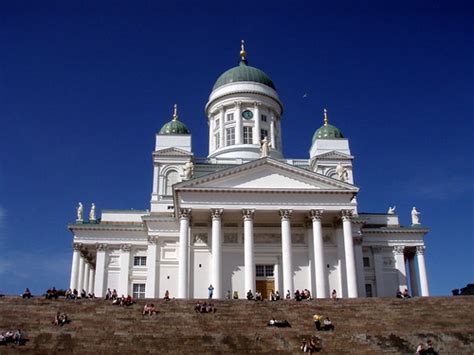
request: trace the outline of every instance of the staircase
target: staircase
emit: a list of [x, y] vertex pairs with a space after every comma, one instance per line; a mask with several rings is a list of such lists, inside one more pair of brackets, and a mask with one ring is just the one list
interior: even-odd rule
[[[435, 349], [441, 353], [474, 354], [474, 297], [460, 296], [456, 297], [435, 297], [404, 300], [393, 298], [374, 298], [329, 300], [261, 302], [240, 300], [214, 301], [218, 312], [211, 314], [202, 314], [194, 312], [195, 301], [173, 300], [166, 302], [162, 300], [140, 300], [131, 307], [121, 307], [104, 300], [78, 300], [74, 301], [34, 299], [23, 299], [15, 297], [0, 298], [0, 332], [20, 327], [28, 340], [25, 345], [19, 346], [12, 344], [0, 345], [0, 355], [24, 352], [43, 354], [68, 353], [130, 353], [152, 353], [175, 354], [198, 353], [228, 354], [233, 353], [298, 353], [301, 340], [315, 335], [321, 339], [322, 353], [359, 353], [370, 354], [391, 353], [413, 353], [420, 341], [433, 340]], [[335, 327], [335, 332], [317, 332], [312, 317], [315, 313], [330, 317]], [[72, 322], [62, 327], [53, 326], [52, 321], [57, 311], [67, 313]], [[275, 328], [265, 326], [272, 317], [290, 322], [292, 328]], [[160, 313], [152, 316], [142, 316], [143, 305], [149, 302], [155, 304]]]

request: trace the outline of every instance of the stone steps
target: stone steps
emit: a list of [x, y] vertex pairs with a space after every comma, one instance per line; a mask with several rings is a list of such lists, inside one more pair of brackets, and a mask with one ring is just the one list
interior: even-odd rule
[[[26, 345], [19, 347], [11, 345], [0, 346], [0, 354], [23, 352], [46, 353], [57, 353], [67, 351], [97, 354], [115, 352], [126, 353], [269, 353], [275, 351], [286, 353], [298, 352], [302, 338], [316, 336], [320, 338], [323, 346], [322, 353], [413, 353], [418, 343], [427, 339], [432, 339], [438, 352], [474, 353], [474, 342], [473, 315], [474, 297], [439, 297], [404, 300], [386, 298], [296, 301], [258, 302], [241, 300], [213, 301], [218, 311], [212, 314], [201, 314], [193, 311], [196, 301], [174, 300], [167, 302], [160, 300], [140, 300], [130, 307], [115, 306], [103, 300], [79, 300], [75, 301], [10, 298], [0, 298], [0, 331], [17, 327], [24, 330], [29, 340]], [[336, 327], [336, 332], [315, 332], [312, 316], [316, 313], [329, 316]], [[66, 312], [73, 322], [63, 327], [55, 327], [50, 323], [57, 311]], [[274, 328], [265, 326], [272, 317], [290, 322], [292, 328]], [[159, 311], [159, 315], [145, 316], [140, 315], [146, 302], [155, 304]]]

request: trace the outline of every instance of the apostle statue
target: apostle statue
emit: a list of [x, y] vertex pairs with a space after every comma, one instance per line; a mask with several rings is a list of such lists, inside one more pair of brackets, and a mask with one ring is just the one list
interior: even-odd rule
[[182, 176], [184, 180], [188, 180], [192, 177], [194, 169], [194, 165], [192, 161], [190, 160], [184, 164], [183, 170], [183, 174]]
[[79, 202], [77, 209], [77, 219], [75, 220], [79, 221], [83, 221], [84, 208], [81, 202]]
[[266, 136], [265, 136], [263, 140], [261, 142], [261, 148], [260, 146], [261, 155], [262, 159], [264, 157], [268, 157], [270, 152], [270, 142]]
[[387, 214], [392, 215], [396, 214], [395, 213], [396, 206], [390, 207], [390, 205], [387, 213]]
[[412, 225], [420, 225], [420, 220], [419, 216], [421, 213], [416, 210], [416, 206], [415, 208], [414, 206], [411, 212]]
[[343, 167], [341, 163], [339, 162], [335, 170], [338, 177], [340, 181], [346, 182], [348, 179], [348, 174], [347, 169]]
[[91, 222], [95, 222], [96, 220], [96, 210], [95, 203], [92, 203], [91, 208], [89, 215], [89, 221]]

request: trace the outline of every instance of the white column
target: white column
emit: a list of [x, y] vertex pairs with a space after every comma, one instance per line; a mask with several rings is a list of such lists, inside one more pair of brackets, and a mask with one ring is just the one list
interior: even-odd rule
[[209, 146], [208, 151], [209, 149], [209, 154], [215, 150], [214, 145], [213, 147], [214, 137], [214, 115], [213, 113], [209, 113], [208, 121], [209, 129]]
[[312, 228], [310, 228], [311, 223], [305, 223], [305, 234], [307, 239], [308, 245], [308, 285], [309, 285], [308, 289], [310, 290], [312, 297], [316, 297], [316, 290], [315, 267], [315, 257], [314, 252], [313, 233]]
[[77, 289], [79, 293], [80, 293], [83, 288], [84, 282], [84, 278], [85, 262], [85, 258], [81, 255], [80, 254], [79, 263], [79, 272], [78, 276]]
[[223, 209], [211, 209], [212, 227], [212, 256], [211, 279], [211, 283], [214, 288], [214, 293], [213, 297], [217, 299], [223, 298], [222, 291], [222, 229], [221, 227], [222, 223], [222, 219]]
[[244, 296], [250, 289], [254, 295], [256, 289], [255, 274], [254, 246], [253, 222], [255, 210], [251, 209], [247, 209], [242, 211], [244, 223], [244, 265], [245, 271], [244, 278], [245, 292]]
[[418, 267], [420, 282], [421, 296], [429, 296], [429, 287], [426, 269], [425, 260], [424, 258], [425, 246], [417, 246], [416, 249], [416, 255], [417, 259]]
[[393, 251], [395, 258], [395, 266], [397, 271], [398, 277], [398, 279], [399, 289], [403, 292], [406, 287], [407, 289], [406, 276], [406, 272], [404, 254], [404, 246], [395, 246], [393, 250]]
[[366, 297], [365, 284], [365, 275], [363, 263], [363, 256], [362, 243], [363, 241], [361, 236], [360, 236], [353, 239], [354, 245], [354, 249], [356, 268], [357, 279], [358, 291], [358, 295], [362, 297]]
[[153, 169], [153, 184], [152, 201], [158, 201], [159, 189], [158, 183], [159, 181], [159, 166], [154, 164]]
[[279, 291], [280, 295], [280, 297], [284, 296], [283, 291], [283, 289], [281, 285], [281, 281], [282, 277], [281, 276], [281, 272], [280, 261], [279, 261], [274, 265], [275, 291]]
[[220, 109], [220, 118], [221, 116], [219, 130], [220, 131], [220, 135], [219, 140], [220, 138], [220, 145], [219, 143], [220, 148], [224, 147], [225, 145], [225, 128], [224, 130], [225, 122], [225, 110], [223, 106]]
[[235, 144], [242, 144], [242, 125], [243, 127], [242, 119], [242, 115], [241, 102], [236, 102], [236, 106], [235, 121], [236, 122], [235, 127]]
[[322, 228], [321, 217], [323, 213], [323, 210], [310, 210], [310, 216], [312, 220], [313, 234], [314, 262], [315, 267], [316, 283], [316, 298], [324, 298], [328, 297], [327, 283], [326, 279], [323, 241]]
[[94, 293], [94, 285], [95, 269], [91, 267], [89, 275], [89, 279], [88, 288], [86, 291], [89, 293]]
[[357, 279], [355, 259], [353, 242], [352, 231], [352, 224], [351, 220], [352, 216], [352, 210], [342, 210], [343, 229], [344, 241], [345, 262], [346, 266], [347, 285], [348, 293], [348, 298], [357, 298], [358, 296]]
[[179, 247], [179, 263], [178, 298], [184, 299], [188, 298], [188, 259], [189, 237], [189, 226], [191, 211], [191, 209], [180, 208], [179, 213], [180, 226]]
[[106, 244], [96, 244], [97, 251], [96, 256], [96, 270], [94, 284], [94, 292], [97, 297], [105, 297], [105, 290], [107, 282], [106, 266], [107, 246]]
[[384, 280], [383, 275], [383, 251], [382, 247], [374, 247], [376, 246], [372, 247], [372, 248], [374, 260], [375, 280], [376, 284], [376, 291], [377, 297], [384, 297], [385, 295], [383, 280]]
[[289, 289], [292, 298], [294, 293], [293, 278], [292, 250], [291, 229], [291, 218], [292, 210], [280, 210], [281, 221], [282, 247], [283, 281], [284, 293], [282, 293], [283, 298]]
[[260, 113], [260, 107], [259, 109], [260, 103], [254, 102], [254, 125], [253, 144], [260, 145], [260, 120], [261, 122]]
[[159, 297], [158, 293], [158, 289], [157, 284], [158, 286], [157, 273], [157, 244], [158, 238], [150, 236], [148, 239], [148, 244], [146, 264], [147, 266], [147, 278], [145, 290], [145, 294], [146, 298], [155, 298]]
[[84, 281], [83, 288], [87, 293], [89, 288], [90, 270], [90, 266], [89, 262], [86, 261], [85, 263], [84, 272]]
[[417, 277], [415, 265], [415, 256], [414, 254], [410, 254], [408, 258], [408, 264], [410, 276], [410, 280], [411, 294], [413, 296], [419, 296], [418, 282]]
[[127, 244], [121, 245], [120, 264], [119, 285], [117, 290], [119, 297], [123, 295], [126, 297], [130, 294], [129, 289], [129, 282], [130, 260], [130, 255], [131, 245]]
[[279, 146], [275, 148], [281, 152], [283, 151], [283, 147], [281, 133], [281, 121], [278, 117], [277, 122], [277, 139], [279, 143]]
[[80, 256], [82, 245], [81, 243], [73, 243], [73, 249], [74, 247], [72, 265], [71, 270], [70, 287], [72, 290], [77, 289], [79, 272], [79, 268]]
[[270, 144], [272, 148], [275, 148], [276, 144], [275, 139], [275, 116], [272, 112], [270, 126]]

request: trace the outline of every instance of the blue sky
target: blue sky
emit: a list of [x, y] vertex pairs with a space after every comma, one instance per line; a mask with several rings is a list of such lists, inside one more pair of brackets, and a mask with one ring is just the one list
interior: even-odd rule
[[426, 239], [426, 256], [431, 292], [435, 295], [450, 295], [450, 290], [474, 281], [473, 219], [474, 215], [473, 128], [473, 5], [467, 1], [414, 1], [393, 5], [377, 2], [335, 2], [331, 7], [320, 1], [262, 2], [173, 2], [173, 6], [157, 2], [75, 2], [4, 2], [0, 6], [0, 285], [1, 293], [16, 294], [28, 286], [37, 294], [50, 286], [67, 287], [69, 283], [72, 237], [65, 225], [75, 219], [75, 207], [80, 200], [88, 207], [94, 201], [99, 209], [148, 209], [152, 174], [151, 156], [155, 133], [170, 119], [174, 102], [178, 103], [180, 117], [193, 133], [194, 151], [197, 156], [207, 155], [207, 126], [204, 107], [215, 79], [224, 71], [237, 64], [240, 39], [246, 39], [249, 63], [265, 71], [274, 81], [286, 109], [282, 122], [284, 154], [287, 158], [307, 158], [313, 132], [322, 124], [322, 108], [328, 107], [330, 121], [349, 138], [355, 161], [355, 182], [361, 189], [359, 196], [360, 212], [384, 212], [395, 203], [403, 224], [409, 224], [411, 206], [418, 206], [423, 224], [432, 228]]

